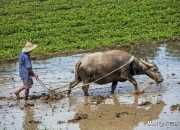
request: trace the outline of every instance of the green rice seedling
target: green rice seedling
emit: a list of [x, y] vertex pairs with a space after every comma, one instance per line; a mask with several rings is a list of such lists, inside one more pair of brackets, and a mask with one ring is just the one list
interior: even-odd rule
[[100, 1], [94, 0], [76, 0], [72, 1], [62, 0], [58, 1], [54, 0], [49, 1], [45, 0], [30, 0], [26, 1], [22, 0], [1, 0], [0, 3], [0, 45], [1, 45], [0, 56], [1, 61], [4, 60], [8, 60], [17, 59], [21, 50], [27, 41], [38, 44], [38, 48], [33, 53], [36, 55], [41, 55], [46, 53], [63, 52], [68, 52], [80, 49], [84, 50], [88, 50], [100, 47], [112, 47], [118, 45], [139, 43], [155, 41], [160, 41], [164, 39], [172, 39], [179, 38], [180, 34], [180, 27], [179, 29], [180, 21], [179, 19], [180, 15], [180, 1], [176, 0], [150, 0], [152, 1], [140, 0], [135, 1], [129, 0], [104, 0]]

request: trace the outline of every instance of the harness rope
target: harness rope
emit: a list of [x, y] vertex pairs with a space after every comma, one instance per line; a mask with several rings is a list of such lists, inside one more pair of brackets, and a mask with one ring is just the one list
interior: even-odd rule
[[[77, 88], [82, 87], [88, 85], [89, 85], [94, 82], [96, 82], [111, 74], [118, 70], [119, 69], [120, 69], [128, 64], [129, 64], [134, 60], [134, 56], [131, 56], [130, 60], [126, 63], [120, 67], [116, 69], [102, 77], [92, 82], [82, 85], [84, 86], [75, 87]], [[53, 89], [52, 91], [56, 90], [69, 85], [69, 84], [66, 85], [59, 88]], [[60, 93], [74, 89], [75, 88], [73, 88], [59, 92]]]
[[46, 84], [42, 83], [42, 81], [38, 78], [36, 78], [36, 79], [47, 92], [49, 92], [49, 89], [44, 85]]

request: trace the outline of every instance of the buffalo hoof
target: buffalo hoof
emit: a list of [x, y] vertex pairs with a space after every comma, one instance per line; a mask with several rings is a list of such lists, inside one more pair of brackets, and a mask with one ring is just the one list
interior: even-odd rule
[[67, 93], [68, 98], [70, 95], [70, 93]]

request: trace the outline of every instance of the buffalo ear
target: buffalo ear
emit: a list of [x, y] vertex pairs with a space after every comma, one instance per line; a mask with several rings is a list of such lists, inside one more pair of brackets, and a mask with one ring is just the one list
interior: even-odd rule
[[147, 58], [145, 59], [144, 60], [144, 61], [149, 62]]
[[155, 63], [154, 62], [150, 63], [157, 67]]

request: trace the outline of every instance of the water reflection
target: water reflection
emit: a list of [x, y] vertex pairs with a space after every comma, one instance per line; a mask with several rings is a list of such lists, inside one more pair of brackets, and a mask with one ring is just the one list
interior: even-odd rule
[[[139, 100], [140, 99], [148, 102], [149, 98], [154, 98], [156, 97], [151, 97], [147, 95], [143, 94], [144, 95], [135, 95], [137, 96], [130, 95], [128, 95], [135, 99], [134, 100], [132, 104], [128, 104], [128, 102], [124, 103], [120, 103], [119, 100], [121, 100], [119, 95], [111, 95], [113, 100], [113, 104], [109, 104], [91, 105], [82, 105], [77, 112], [78, 113], [86, 113], [88, 114], [88, 118], [87, 120], [79, 121], [79, 125], [80, 129], [93, 129], [97, 130], [102, 129], [133, 129], [138, 126], [139, 122], [143, 122], [145, 124], [149, 123], [147, 122], [152, 120], [159, 119], [159, 115], [162, 111], [165, 105], [164, 101], [160, 101], [159, 104], [155, 103], [150, 105], [144, 106], [139, 106], [137, 105], [141, 103]], [[85, 97], [85, 104], [86, 104], [90, 103], [89, 98]], [[119, 113], [120, 113], [120, 117], [119, 117], [115, 115]], [[125, 95], [124, 95], [122, 96], [127, 96]]]
[[25, 115], [23, 125], [24, 130], [29, 130], [27, 129], [33, 130], [35, 130], [39, 127], [37, 127], [39, 123], [38, 124], [37, 120], [34, 120], [34, 107], [24, 107], [24, 111]]

